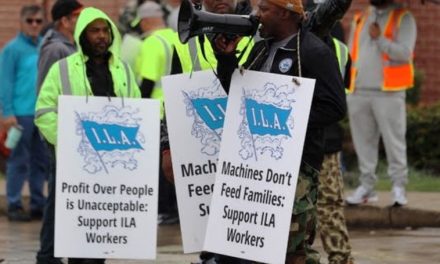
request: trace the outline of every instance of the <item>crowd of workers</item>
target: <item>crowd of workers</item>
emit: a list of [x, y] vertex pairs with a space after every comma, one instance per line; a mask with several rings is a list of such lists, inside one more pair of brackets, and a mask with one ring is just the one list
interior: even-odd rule
[[[114, 23], [102, 10], [86, 6], [75, 0], [57, 0], [51, 9], [51, 23], [46, 23], [42, 7], [35, 5], [23, 6], [20, 15], [20, 33], [2, 48], [0, 60], [1, 130], [7, 140], [13, 130], [22, 135], [13, 149], [3, 151], [8, 154], [6, 170], [8, 213], [9, 221], [26, 221], [43, 218], [37, 263], [64, 263], [53, 255], [54, 241], [55, 178], [58, 95], [76, 95], [141, 98], [153, 98], [164, 102], [161, 76], [203, 70], [215, 70], [226, 92], [228, 93], [232, 71], [240, 66], [251, 70], [312, 78], [316, 81], [302, 158], [299, 180], [306, 183], [307, 189], [297, 191], [291, 220], [296, 229], [290, 231], [285, 263], [319, 263], [319, 254], [311, 248], [315, 235], [319, 233], [331, 264], [354, 263], [343, 211], [344, 201], [353, 205], [378, 200], [374, 191], [378, 154], [379, 138], [383, 139], [388, 165], [388, 173], [393, 183], [392, 204], [398, 206], [406, 205], [405, 184], [407, 183], [405, 90], [413, 86], [413, 53], [417, 32], [414, 18], [408, 10], [391, 0], [371, 0], [368, 8], [354, 17], [347, 44], [339, 21], [350, 6], [351, 0], [304, 1], [298, 0], [261, 0], [257, 2], [230, 0], [205, 0], [193, 4], [209, 12], [220, 14], [252, 14], [257, 16], [261, 25], [256, 36], [230, 38], [227, 34], [208, 34], [190, 39], [186, 44], [180, 43], [177, 32], [177, 22], [180, 0], [170, 0], [165, 3], [137, 0], [128, 0], [118, 22]], [[179, 222], [178, 217], [164, 110], [162, 106], [161, 165], [159, 192], [159, 223], [168, 224]], [[344, 200], [341, 164], [342, 132], [338, 122], [344, 118], [347, 111], [361, 174], [359, 187]], [[202, 251], [200, 258], [201, 263], [254, 263], [249, 261]], [[29, 182], [31, 198], [28, 213], [23, 209], [21, 193], [25, 179]], [[67, 263], [105, 263], [103, 259], [69, 259]], [[280, 64], [287, 59], [293, 61], [288, 69], [281, 68]], [[43, 196], [43, 185], [48, 180], [48, 197]]]

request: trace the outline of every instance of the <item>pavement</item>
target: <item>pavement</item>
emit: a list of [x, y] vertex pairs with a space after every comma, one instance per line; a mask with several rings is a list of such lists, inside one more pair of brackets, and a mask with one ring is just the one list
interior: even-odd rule
[[[349, 228], [351, 243], [353, 249], [352, 253], [357, 263], [366, 264], [405, 264], [440, 263], [440, 227], [440, 193], [432, 193], [412, 192], [408, 193], [409, 205], [399, 208], [391, 207], [391, 194], [387, 192], [379, 192], [379, 202], [371, 205], [353, 206], [346, 206], [346, 218]], [[5, 188], [5, 180], [0, 178], [0, 264], [24, 264], [35, 263], [35, 255], [39, 245], [39, 233], [41, 226], [41, 221], [34, 221], [26, 223], [17, 223], [9, 222], [5, 216], [6, 209]], [[126, 263], [131, 264], [149, 263], [170, 264], [197, 262], [199, 254], [183, 254], [182, 250], [180, 230], [180, 225], [172, 225], [168, 226], [159, 226], [158, 235], [157, 260], [110, 260], [105, 263], [120, 264]], [[320, 241], [316, 239], [315, 248], [325, 256]], [[26, 204], [29, 199], [27, 185], [23, 193]], [[322, 258], [324, 264], [327, 262]]]
[[[440, 228], [426, 228], [414, 229], [407, 228], [403, 229], [350, 229], [350, 241], [352, 248], [352, 254], [355, 259], [355, 264], [427, 264], [440, 263]], [[35, 221], [24, 223], [19, 223], [9, 222], [5, 216], [0, 216], [0, 264], [31, 264], [35, 263], [36, 252], [39, 247], [39, 232], [41, 225], [41, 221]], [[189, 264], [198, 260], [198, 254], [183, 254], [182, 249], [179, 225], [172, 225], [168, 226], [159, 226], [158, 235], [157, 258], [154, 260], [107, 260], [106, 264], [151, 264], [155, 263], [160, 264]], [[322, 264], [328, 264], [319, 239], [315, 239], [314, 248], [320, 252]]]

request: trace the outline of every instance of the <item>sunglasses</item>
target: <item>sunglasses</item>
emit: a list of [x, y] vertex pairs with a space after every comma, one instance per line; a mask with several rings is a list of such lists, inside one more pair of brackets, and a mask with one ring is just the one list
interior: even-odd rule
[[41, 24], [43, 23], [43, 19], [37, 19], [27, 18], [25, 19], [26, 23], [31, 24], [35, 23], [37, 24]]

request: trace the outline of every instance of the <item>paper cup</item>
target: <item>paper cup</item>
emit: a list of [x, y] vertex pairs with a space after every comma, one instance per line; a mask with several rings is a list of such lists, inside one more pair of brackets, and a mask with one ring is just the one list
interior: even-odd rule
[[23, 129], [21, 126], [17, 125], [16, 126], [12, 126], [8, 131], [7, 137], [4, 144], [6, 148], [10, 149], [14, 149], [17, 145], [21, 138]]

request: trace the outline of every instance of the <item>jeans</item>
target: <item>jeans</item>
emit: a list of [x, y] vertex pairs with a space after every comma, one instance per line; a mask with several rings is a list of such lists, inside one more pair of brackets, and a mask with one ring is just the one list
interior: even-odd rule
[[40, 233], [40, 249], [37, 254], [37, 260], [43, 263], [51, 261], [54, 257], [54, 235], [55, 213], [55, 200], [56, 178], [56, 168], [55, 149], [53, 145], [47, 143], [49, 150], [49, 166], [48, 189], [48, 194], [47, 201], [45, 206], [44, 211], [42, 226]]
[[8, 209], [11, 211], [23, 208], [21, 200], [22, 198], [21, 192], [26, 178], [29, 183], [30, 193], [31, 197], [30, 206], [31, 211], [38, 211], [43, 209], [45, 202], [45, 198], [43, 192], [44, 182], [47, 178], [47, 165], [48, 161], [47, 154], [47, 149], [41, 137], [37, 128], [34, 124], [34, 116], [17, 116], [16, 118], [19, 125], [23, 126], [22, 136], [16, 147], [12, 151], [10, 156], [6, 164], [6, 178], [7, 184], [6, 188], [7, 192]]

